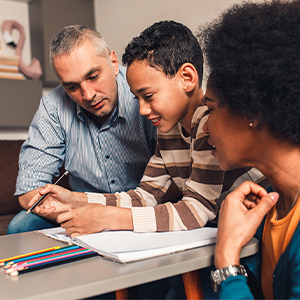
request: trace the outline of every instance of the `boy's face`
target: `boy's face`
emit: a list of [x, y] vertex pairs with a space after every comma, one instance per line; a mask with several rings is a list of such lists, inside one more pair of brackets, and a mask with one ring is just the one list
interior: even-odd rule
[[135, 60], [127, 69], [126, 77], [131, 90], [138, 100], [140, 108], [140, 114], [151, 120], [153, 125], [157, 127], [160, 131], [165, 133], [170, 131], [177, 123], [186, 124], [185, 120], [188, 116], [187, 115], [189, 100], [183, 88], [182, 78], [177, 74], [171, 78], [167, 77], [163, 72], [150, 66], [146, 60]]

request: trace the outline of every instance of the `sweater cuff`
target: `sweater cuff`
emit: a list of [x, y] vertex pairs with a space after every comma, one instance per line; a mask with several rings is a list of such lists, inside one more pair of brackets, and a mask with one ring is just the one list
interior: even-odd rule
[[87, 195], [88, 203], [97, 203], [101, 204], [106, 205], [106, 199], [103, 194], [87, 192], [84, 193]]
[[132, 207], [131, 209], [132, 213], [133, 221], [134, 232], [155, 232], [157, 229], [156, 224], [155, 211], [153, 207]]

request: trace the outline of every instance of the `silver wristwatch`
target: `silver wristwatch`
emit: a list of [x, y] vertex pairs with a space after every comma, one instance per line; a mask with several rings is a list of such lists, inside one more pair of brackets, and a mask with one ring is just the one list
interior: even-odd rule
[[241, 275], [245, 277], [248, 277], [246, 270], [243, 265], [230, 265], [224, 268], [215, 270], [216, 271], [211, 271], [211, 285], [213, 289], [216, 293], [218, 293], [220, 289], [220, 284], [228, 278], [228, 277], [233, 276]]

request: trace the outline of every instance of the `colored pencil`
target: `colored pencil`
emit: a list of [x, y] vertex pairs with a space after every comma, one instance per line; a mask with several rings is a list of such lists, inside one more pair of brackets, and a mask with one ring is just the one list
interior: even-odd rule
[[15, 270], [8, 274], [12, 277], [18, 276], [20, 274], [42, 269], [67, 263], [72, 262], [83, 259], [98, 255], [97, 252], [95, 252], [91, 250], [87, 251], [78, 255], [66, 258], [63, 258], [59, 260], [51, 261], [46, 261], [46, 262], [31, 266], [28, 266], [21, 269]]
[[71, 254], [76, 252], [85, 250], [85, 248], [78, 249], [79, 247], [78, 245], [77, 248], [73, 249], [70, 249], [65, 251], [52, 253], [52, 254], [42, 256], [28, 260], [21, 261], [17, 263], [10, 265], [6, 268], [4, 269], [7, 269], [13, 267], [19, 266], [23, 264], [27, 264], [35, 262], [38, 262], [47, 259], [58, 257], [65, 255]]
[[13, 261], [8, 261], [4, 263], [4, 267], [5, 269], [16, 263], [33, 259], [47, 255], [58, 253], [69, 250], [78, 248], [81, 246], [75, 245], [69, 245], [67, 246], [61, 247], [61, 248], [44, 252], [38, 254], [32, 255], [17, 259], [11, 260]]
[[68, 259], [70, 257], [75, 257], [75, 256], [90, 252], [93, 251], [85, 248], [82, 249], [78, 250], [71, 253], [67, 253], [65, 254], [52, 257], [48, 257], [44, 259], [36, 260], [38, 261], [26, 262], [22, 263], [5, 271], [5, 273], [10, 273], [16, 270], [26, 268], [37, 265], [58, 260]]
[[56, 247], [47, 248], [47, 249], [40, 250], [33, 252], [25, 254], [19, 255], [12, 257], [4, 259], [1, 259], [0, 262], [0, 266], [4, 266], [4, 263], [8, 261], [13, 261], [11, 260], [18, 259], [23, 257], [27, 257], [32, 255], [41, 253], [45, 252], [50, 251], [61, 248], [60, 246], [56, 246]]

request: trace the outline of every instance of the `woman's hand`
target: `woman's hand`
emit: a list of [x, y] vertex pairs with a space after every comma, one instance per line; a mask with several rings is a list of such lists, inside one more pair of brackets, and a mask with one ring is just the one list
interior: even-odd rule
[[276, 203], [279, 197], [277, 193], [273, 192], [269, 194], [260, 186], [252, 182], [246, 181], [240, 185], [237, 189], [230, 193], [222, 203], [219, 216], [218, 227], [217, 241], [215, 253], [215, 264], [216, 268], [222, 268], [231, 265], [235, 265], [239, 264], [240, 253], [243, 247], [251, 240], [265, 215]]
[[38, 194], [33, 197], [28, 204], [29, 208], [42, 196], [49, 193], [45, 198], [39, 205], [35, 207], [34, 211], [38, 214], [46, 215], [54, 212], [57, 213], [65, 212], [75, 208], [79, 206], [86, 205], [87, 203], [87, 198], [86, 194], [77, 192], [73, 192], [69, 190], [57, 185], [47, 184], [44, 188], [40, 190]]

